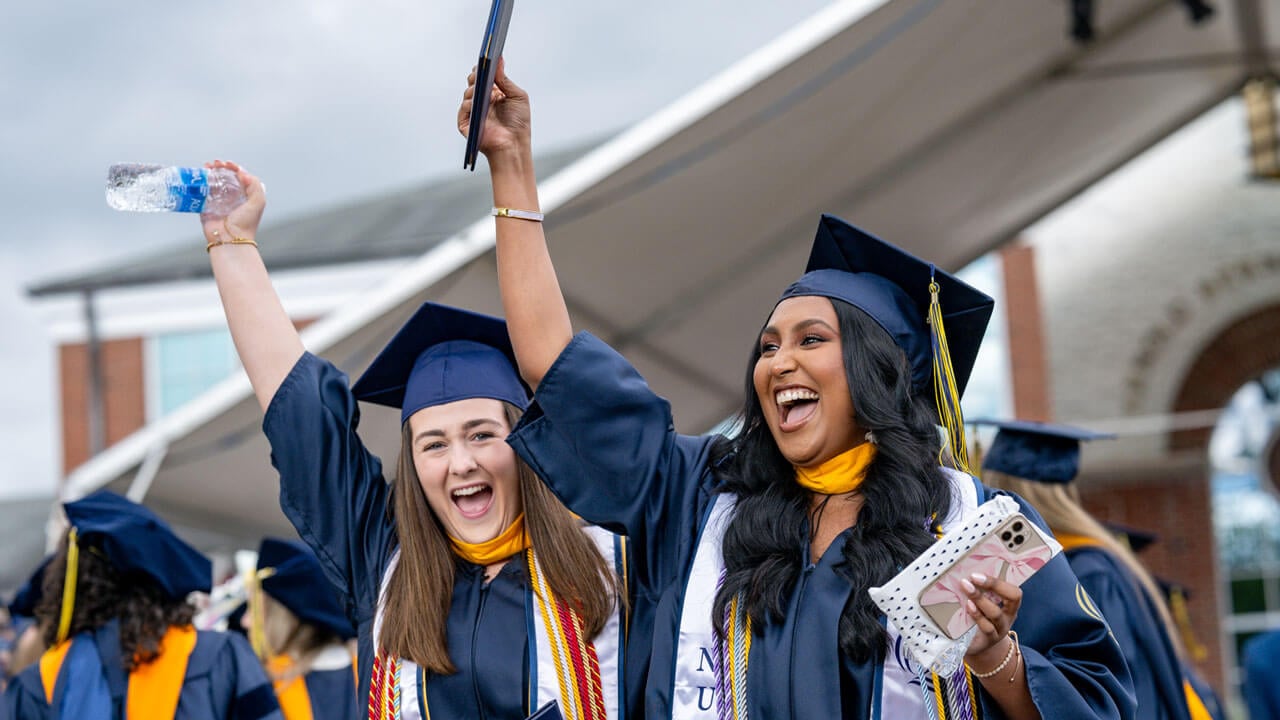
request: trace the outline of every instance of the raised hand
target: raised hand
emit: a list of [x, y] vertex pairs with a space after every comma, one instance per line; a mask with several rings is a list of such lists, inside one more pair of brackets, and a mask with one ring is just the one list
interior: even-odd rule
[[[512, 82], [505, 72], [505, 60], [499, 58], [494, 87], [490, 89], [490, 103], [478, 149], [491, 160], [497, 155], [513, 152], [527, 152], [530, 147], [530, 106], [528, 93]], [[465, 138], [469, 133], [472, 111], [476, 89], [476, 72], [474, 68], [468, 77], [468, 83], [457, 115], [458, 129]]]
[[254, 239], [265, 208], [265, 188], [261, 181], [233, 162], [220, 160], [204, 164], [209, 169], [219, 168], [228, 169], [236, 173], [239, 181], [245, 193], [246, 201], [235, 208], [226, 217], [205, 213], [201, 215], [202, 226], [207, 242], [229, 241], [234, 238]]

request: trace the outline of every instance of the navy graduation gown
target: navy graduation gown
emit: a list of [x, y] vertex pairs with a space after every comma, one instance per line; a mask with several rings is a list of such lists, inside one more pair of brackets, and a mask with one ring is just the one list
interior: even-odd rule
[[[579, 333], [540, 382], [532, 403], [507, 440], [570, 510], [588, 522], [629, 538], [632, 550], [631, 582], [633, 598], [625, 661], [628, 707], [638, 707], [632, 698], [643, 691], [644, 713], [647, 718], [670, 718], [677, 634], [682, 607], [683, 587], [702, 526], [715, 495], [709, 457], [714, 438], [676, 434], [668, 402], [652, 393], [643, 379], [624, 359], [590, 334]], [[714, 675], [705, 663], [707, 698], [714, 687]]]
[[1209, 714], [1212, 720], [1226, 720], [1226, 715], [1221, 702], [1215, 691], [1193, 666], [1183, 663], [1183, 676], [1199, 697]]
[[1251, 639], [1246, 645], [1244, 651], [1244, 679], [1242, 692], [1248, 708], [1250, 720], [1280, 720], [1280, 682], [1277, 682], [1277, 668], [1280, 668], [1280, 631], [1271, 631]]
[[306, 674], [303, 678], [311, 705], [313, 720], [350, 720], [360, 717], [362, 709], [357, 700], [354, 675], [351, 666], [326, 670], [314, 670]]
[[[652, 633], [652, 648], [644, 699], [647, 718], [671, 716], [674, 662], [684, 586], [716, 486], [708, 455], [715, 438], [683, 436], [674, 431], [669, 403], [654, 394], [634, 368], [608, 346], [586, 332], [571, 341], [541, 381], [532, 404], [508, 440], [571, 510], [591, 522], [632, 537], [636, 581], [644, 601], [637, 600], [633, 618], [632, 644], [644, 633]], [[787, 621], [758, 629], [762, 636], [752, 643], [749, 700], [759, 717], [866, 717], [874, 681], [875, 665], [856, 666], [837, 654], [834, 628], [851, 589], [835, 572], [843, 540], [837, 541], [794, 589]], [[1063, 717], [1113, 719], [1132, 717], [1132, 700], [1123, 661], [1102, 620], [1089, 616], [1075, 601], [1076, 579], [1063, 559], [1056, 559], [1024, 585], [1023, 611], [1015, 626], [1021, 636], [1031, 692], [1039, 707], [1068, 711]], [[1001, 717], [993, 703], [985, 703], [987, 717]]]
[[[196, 644], [189, 658], [174, 720], [283, 720], [270, 682], [263, 668], [243, 637], [233, 633], [198, 631]], [[9, 685], [4, 697], [5, 717], [15, 720], [43, 720], [54, 717], [54, 711], [46, 701], [38, 662], [22, 671]]]
[[1068, 550], [1065, 554], [1074, 572], [1106, 620], [1124, 655], [1132, 674], [1139, 717], [1155, 720], [1185, 720], [1189, 718], [1180, 660], [1159, 618], [1158, 610], [1130, 572], [1108, 552], [1098, 547], [1086, 546]]
[[[262, 426], [272, 447], [272, 461], [281, 476], [281, 507], [302, 538], [316, 553], [330, 581], [334, 583], [358, 631], [358, 698], [362, 711], [367, 701], [374, 654], [373, 626], [382, 579], [397, 546], [394, 522], [389, 512], [390, 488], [383, 476], [381, 462], [366, 449], [356, 432], [360, 414], [344, 373], [315, 355], [305, 352], [278, 389], [267, 410]], [[491, 582], [484, 583], [483, 568], [458, 560], [448, 627], [449, 653], [458, 671], [454, 675], [425, 677], [427, 699], [433, 716], [501, 719], [525, 717], [527, 666], [526, 563], [521, 554], [508, 562]]]

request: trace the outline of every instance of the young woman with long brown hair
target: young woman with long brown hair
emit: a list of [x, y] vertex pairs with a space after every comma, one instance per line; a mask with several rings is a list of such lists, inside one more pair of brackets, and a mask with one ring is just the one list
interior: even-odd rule
[[[600, 529], [582, 526], [504, 442], [529, 397], [515, 370], [504, 325], [499, 319], [428, 303], [409, 319], [352, 388], [341, 370], [305, 350], [271, 285], [255, 240], [266, 199], [260, 182], [231, 162], [211, 163], [237, 172], [248, 200], [225, 217], [202, 218], [213, 270], [235, 345], [265, 416], [264, 427], [281, 480], [281, 506], [304, 541], [314, 550], [358, 630], [359, 692], [373, 718], [523, 718], [538, 711], [571, 719], [620, 717], [624, 705], [620, 663], [625, 602], [614, 569], [623, 567], [624, 542]], [[402, 443], [397, 471], [387, 483], [381, 463], [360, 441], [358, 399], [400, 409]]]

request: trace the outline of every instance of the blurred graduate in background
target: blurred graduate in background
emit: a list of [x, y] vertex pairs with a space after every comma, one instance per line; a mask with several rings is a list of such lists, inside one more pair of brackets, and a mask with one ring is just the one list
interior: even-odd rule
[[268, 537], [260, 544], [256, 571], [249, 585], [248, 607], [240, 618], [255, 651], [264, 662], [286, 720], [336, 720], [357, 717], [356, 681], [351, 650], [346, 643], [356, 635], [354, 626], [339, 603], [336, 589], [330, 584], [313, 552], [301, 543]]
[[47, 647], [38, 664], [22, 671], [5, 692], [5, 709], [13, 720], [53, 718], [115, 719], [172, 718], [179, 720], [282, 718], [269, 681], [244, 638], [233, 634], [196, 630], [191, 622], [196, 610], [187, 600], [189, 593], [210, 591], [211, 567], [209, 560], [179, 538], [162, 519], [143, 506], [104, 490], [64, 506], [70, 527], [45, 571], [41, 596], [33, 611]]
[[1080, 599], [1096, 613], [1105, 618], [1131, 669], [1138, 702], [1137, 717], [1154, 720], [1211, 720], [1212, 715], [1188, 678], [1185, 652], [1159, 587], [1128, 547], [1083, 508], [1074, 479], [1078, 473], [1081, 442], [1111, 436], [1077, 428], [1022, 421], [973, 420], [974, 425], [994, 425], [1000, 429], [982, 461], [982, 481], [989, 486], [1013, 492], [1030, 502], [1041, 514], [1059, 541], [1087, 596]]
[[1243, 672], [1244, 676], [1242, 693], [1249, 712], [1249, 720], [1280, 720], [1280, 630], [1273, 630], [1249, 639], [1244, 648]]
[[6, 680], [11, 679], [39, 659], [45, 648], [40, 625], [35, 621], [35, 608], [42, 596], [44, 573], [52, 559], [50, 555], [39, 564], [25, 583], [18, 589], [8, 607], [11, 625], [15, 636], [6, 667]]

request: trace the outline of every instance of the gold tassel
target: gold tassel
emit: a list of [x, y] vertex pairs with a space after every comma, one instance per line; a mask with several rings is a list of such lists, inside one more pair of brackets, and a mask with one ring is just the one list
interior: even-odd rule
[[250, 619], [249, 638], [253, 650], [260, 660], [265, 662], [270, 658], [271, 650], [267, 645], [265, 634], [265, 613], [263, 592], [261, 588], [261, 582], [275, 574], [275, 568], [265, 568], [260, 570], [251, 570], [247, 573], [246, 584], [248, 606], [247, 610]]
[[973, 450], [970, 456], [971, 463], [973, 468], [977, 469], [974, 475], [980, 476], [984, 454], [979, 435], [975, 432], [973, 443]]
[[1175, 588], [1169, 594], [1169, 604], [1171, 613], [1180, 631], [1184, 645], [1188, 654], [1194, 661], [1199, 662], [1207, 658], [1208, 651], [1198, 640], [1193, 629], [1186, 601], [1185, 593], [1179, 588]]
[[966, 473], [971, 473], [968, 459], [963, 416], [960, 404], [960, 393], [955, 378], [950, 356], [939, 299], [940, 288], [931, 273], [929, 288], [931, 298], [928, 318], [931, 334], [935, 399], [940, 421], [947, 433], [951, 456], [951, 463], [954, 468]]
[[78, 530], [73, 526], [69, 531], [61, 612], [55, 644], [60, 644], [65, 641], [69, 632], [74, 611], [76, 589], [78, 574]]

